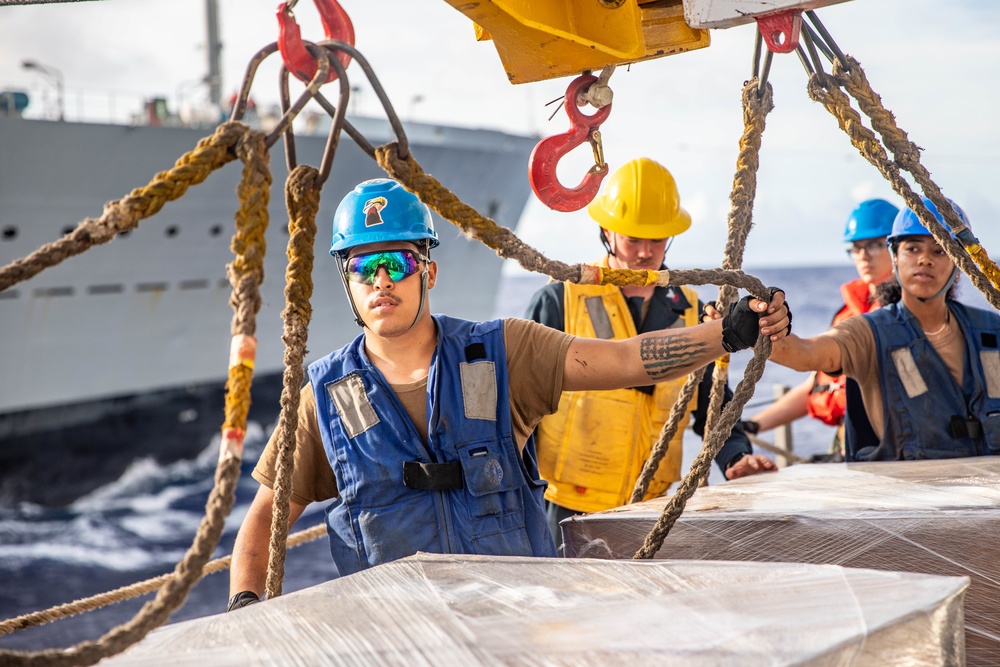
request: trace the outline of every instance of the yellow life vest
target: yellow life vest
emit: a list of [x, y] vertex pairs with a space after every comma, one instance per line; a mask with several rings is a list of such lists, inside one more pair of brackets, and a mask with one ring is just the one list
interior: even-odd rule
[[[682, 378], [657, 384], [652, 395], [632, 389], [563, 392], [557, 412], [543, 419], [536, 430], [536, 443], [541, 477], [548, 482], [545, 499], [560, 506], [581, 512], [592, 512], [620, 506], [626, 503], [686, 379]], [[565, 332], [581, 337], [624, 339], [638, 334], [624, 295], [617, 286], [580, 285], [564, 283]], [[698, 400], [694, 396], [646, 494], [646, 499], [662, 495], [673, 482], [680, 479], [683, 431]], [[693, 326], [698, 323], [698, 294], [685, 286], [682, 290], [691, 305], [673, 327]]]

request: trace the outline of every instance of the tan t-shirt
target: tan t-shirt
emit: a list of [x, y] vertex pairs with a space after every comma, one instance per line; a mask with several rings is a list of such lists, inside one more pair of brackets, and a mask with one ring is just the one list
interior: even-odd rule
[[[515, 441], [522, 450], [538, 422], [545, 416], [554, 413], [558, 408], [566, 355], [570, 343], [574, 337], [531, 321], [519, 319], [508, 319], [503, 323], [507, 358], [510, 401]], [[316, 403], [311, 384], [306, 384], [301, 390], [298, 414], [297, 439], [291, 498], [301, 504], [324, 501], [338, 496], [334, 474], [326, 455], [319, 431]], [[426, 378], [417, 382], [391, 386], [425, 442], [427, 437], [426, 382]], [[273, 488], [277, 453], [276, 430], [272, 434], [252, 474], [253, 478], [269, 488]]]
[[[876, 435], [881, 439], [884, 429], [884, 408], [879, 377], [879, 365], [881, 360], [877, 358], [874, 334], [866, 318], [858, 316], [846, 319], [822, 335], [831, 336], [840, 347], [842, 367], [845, 374], [858, 382], [867, 414]], [[946, 365], [956, 382], [961, 385], [964, 366], [965, 341], [956, 318], [952, 315], [945, 329], [939, 333], [927, 337]]]

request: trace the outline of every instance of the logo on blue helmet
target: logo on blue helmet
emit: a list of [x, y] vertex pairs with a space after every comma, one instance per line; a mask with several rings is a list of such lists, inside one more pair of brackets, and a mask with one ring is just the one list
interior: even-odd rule
[[418, 244], [427, 243], [428, 249], [436, 247], [439, 243], [429, 208], [394, 180], [382, 178], [362, 182], [341, 201], [334, 215], [330, 253], [336, 256], [355, 246], [390, 241], [406, 241]]
[[870, 199], [860, 203], [852, 212], [847, 222], [843, 240], [847, 243], [858, 241], [885, 237], [889, 234], [898, 211], [897, 207], [882, 199]]
[[366, 201], [362, 209], [365, 215], [365, 226], [368, 227], [384, 224], [380, 212], [387, 204], [386, 197], [379, 197]]

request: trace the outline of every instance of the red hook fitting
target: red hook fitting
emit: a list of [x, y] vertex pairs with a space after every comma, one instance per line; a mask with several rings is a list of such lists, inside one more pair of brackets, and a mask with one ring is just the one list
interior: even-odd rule
[[[299, 27], [291, 10], [299, 0], [290, 0], [278, 6], [277, 15], [279, 26], [278, 46], [286, 67], [291, 73], [307, 84], [316, 75], [317, 65], [315, 59], [310, 55], [303, 42]], [[349, 16], [335, 0], [315, 0], [325, 32], [326, 39], [342, 41], [353, 46], [355, 42], [354, 28]], [[338, 52], [337, 57], [346, 69], [352, 58], [344, 52]], [[337, 77], [337, 71], [331, 66], [327, 81], [332, 83]]]
[[[533, 149], [529, 162], [529, 181], [534, 192], [540, 201], [553, 210], [569, 212], [581, 209], [594, 199], [608, 170], [608, 165], [604, 162], [599, 127], [609, 116], [611, 109], [610, 103], [590, 116], [583, 114], [577, 104], [578, 95], [599, 79], [595, 76], [587, 74], [576, 78], [567, 89], [563, 105], [570, 120], [570, 131], [544, 139]], [[559, 182], [556, 172], [557, 165], [562, 156], [588, 140], [594, 149], [595, 163], [577, 187], [572, 189], [566, 188]]]
[[792, 53], [798, 48], [802, 17], [802, 9], [793, 9], [787, 11], [755, 17], [760, 33], [768, 48], [773, 53]]

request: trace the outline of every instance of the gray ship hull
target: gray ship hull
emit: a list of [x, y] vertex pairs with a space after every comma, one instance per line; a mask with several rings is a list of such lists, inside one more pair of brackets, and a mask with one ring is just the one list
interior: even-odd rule
[[[220, 426], [232, 317], [226, 273], [241, 164], [232, 162], [125, 236], [72, 258], [0, 294], [0, 505], [23, 501], [60, 505], [118, 475], [136, 456], [151, 455], [163, 462], [199, 453]], [[76, 124], [0, 118], [0, 265], [4, 265], [53, 240], [84, 218], [100, 216], [104, 203], [143, 186], [211, 130]], [[424, 168], [468, 203], [509, 228], [517, 224], [530, 191], [524, 171], [534, 140], [491, 131], [427, 126], [408, 127], [413, 153]], [[320, 357], [359, 334], [328, 251], [330, 222], [339, 199], [359, 181], [385, 174], [345, 136], [321, 197], [314, 274], [313, 314], [306, 361]], [[262, 308], [258, 316], [258, 347], [252, 418], [267, 429], [277, 416], [284, 350], [281, 339], [287, 216], [284, 206], [285, 159], [279, 142], [271, 151], [273, 176]], [[502, 261], [487, 247], [465, 238], [452, 224], [435, 219], [443, 243], [435, 253], [442, 279], [430, 294], [431, 310], [471, 319], [487, 319], [493, 314]], [[296, 145], [300, 163], [319, 164], [326, 137], [299, 136]], [[367, 119], [351, 119], [376, 145], [390, 139], [386, 123]]]

